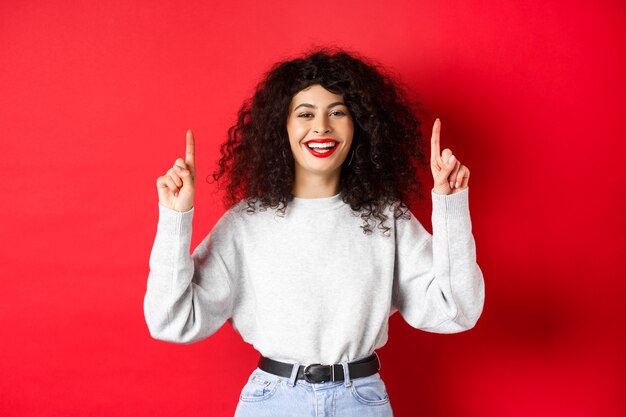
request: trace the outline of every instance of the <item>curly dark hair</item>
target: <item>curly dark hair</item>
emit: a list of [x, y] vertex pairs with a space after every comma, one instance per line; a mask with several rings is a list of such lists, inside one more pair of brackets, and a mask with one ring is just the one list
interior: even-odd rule
[[410, 218], [409, 206], [416, 198], [423, 199], [423, 191], [416, 174], [421, 165], [425, 164], [417, 102], [410, 98], [405, 87], [381, 66], [345, 49], [322, 47], [310, 51], [303, 57], [274, 64], [259, 83], [252, 98], [246, 99], [238, 112], [237, 122], [228, 129], [228, 140], [220, 146], [219, 168], [211, 175], [216, 182], [225, 176], [227, 193], [224, 198], [224, 204], [228, 209], [245, 198], [248, 213], [254, 213], [260, 201], [259, 210], [276, 209], [283, 216], [293, 196], [292, 191], [295, 179], [294, 162], [286, 126], [289, 106], [293, 96], [309, 86], [318, 84], [333, 93], [341, 95], [353, 118], [354, 134], [351, 149], [354, 153], [350, 164], [344, 163], [341, 170], [339, 187], [342, 200], [365, 221], [361, 227], [366, 235], [372, 232], [370, 218], [380, 221], [378, 227], [385, 234], [390, 228], [383, 224], [388, 217], [383, 211], [387, 205], [392, 207], [395, 218]]

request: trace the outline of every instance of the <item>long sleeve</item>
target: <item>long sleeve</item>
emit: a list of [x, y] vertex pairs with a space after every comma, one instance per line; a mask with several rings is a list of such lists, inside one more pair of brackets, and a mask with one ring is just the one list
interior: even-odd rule
[[232, 314], [234, 291], [223, 259], [219, 254], [217, 247], [221, 237], [217, 230], [226, 223], [225, 216], [220, 219], [211, 232], [190, 255], [193, 209], [183, 213], [169, 209], [159, 203], [159, 218], [156, 236], [149, 260], [150, 270], [144, 302], [144, 314], [150, 333], [154, 338], [175, 343], [190, 343], [206, 338], [218, 330]]
[[469, 187], [459, 193], [445, 196], [431, 192], [433, 206], [432, 217], [433, 235], [429, 234], [414, 216], [398, 228], [397, 234], [392, 311], [398, 310], [404, 318], [412, 327], [435, 333], [454, 333], [470, 329], [474, 326], [482, 312], [485, 294], [483, 274], [476, 262], [476, 253], [475, 242], [472, 234], [468, 200]]

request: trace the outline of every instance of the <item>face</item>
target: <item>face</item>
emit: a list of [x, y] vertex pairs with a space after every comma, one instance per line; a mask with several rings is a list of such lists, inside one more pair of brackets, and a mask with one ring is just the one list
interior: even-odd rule
[[354, 130], [352, 118], [342, 96], [332, 93], [317, 84], [309, 87], [297, 93], [291, 100], [287, 122], [287, 129], [291, 149], [295, 160], [296, 178], [308, 175], [329, 176], [339, 176], [342, 165], [346, 159], [352, 142]]

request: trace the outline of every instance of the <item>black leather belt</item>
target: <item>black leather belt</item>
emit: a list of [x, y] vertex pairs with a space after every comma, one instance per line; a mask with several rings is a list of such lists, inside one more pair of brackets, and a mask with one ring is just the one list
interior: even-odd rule
[[[298, 370], [297, 379], [303, 379], [310, 383], [318, 383], [334, 381], [344, 381], [343, 365], [339, 364], [330, 365], [312, 364], [305, 366], [301, 365]], [[349, 374], [351, 379], [369, 376], [377, 373], [380, 368], [380, 361], [375, 351], [372, 355], [360, 360], [348, 363]], [[261, 355], [258, 366], [262, 370], [275, 375], [290, 378], [292, 373], [293, 364], [276, 361]]]

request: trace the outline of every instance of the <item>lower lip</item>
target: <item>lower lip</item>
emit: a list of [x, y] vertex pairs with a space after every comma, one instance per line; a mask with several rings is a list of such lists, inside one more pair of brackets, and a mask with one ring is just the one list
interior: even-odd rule
[[329, 156], [334, 153], [334, 151], [338, 148], [338, 144], [337, 144], [332, 148], [326, 152], [324, 153], [320, 153], [310, 148], [305, 144], [306, 149], [314, 156], [318, 158], [325, 158]]

